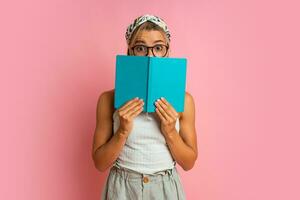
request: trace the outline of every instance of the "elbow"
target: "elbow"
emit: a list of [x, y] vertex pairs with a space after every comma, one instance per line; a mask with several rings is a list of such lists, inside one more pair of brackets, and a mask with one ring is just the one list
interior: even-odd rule
[[92, 159], [93, 157], [93, 162], [96, 169], [101, 172], [105, 172], [109, 166], [106, 166], [105, 163], [103, 163], [99, 158], [98, 160], [94, 154], [93, 153]]
[[188, 171], [192, 169], [194, 166], [197, 159], [197, 154], [194, 154], [194, 155], [189, 162], [186, 163], [182, 165], [182, 167], [184, 171]]
[[98, 161], [95, 161], [94, 159], [94, 165], [97, 170], [101, 172], [105, 172], [108, 168], [107, 166]]
[[97, 170], [101, 172], [105, 172], [107, 169], [107, 167], [100, 166], [96, 166]]
[[188, 165], [183, 165], [182, 167], [184, 171], [188, 171], [192, 169], [194, 166], [194, 162]]

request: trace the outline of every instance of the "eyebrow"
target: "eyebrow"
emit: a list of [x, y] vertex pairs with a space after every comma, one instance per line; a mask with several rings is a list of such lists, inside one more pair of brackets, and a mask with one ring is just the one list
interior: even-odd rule
[[[135, 44], [137, 43], [141, 43], [145, 44], [146, 42], [143, 40], [137, 40], [136, 39]], [[158, 40], [154, 41], [154, 43], [163, 42], [165, 41], [162, 40]]]

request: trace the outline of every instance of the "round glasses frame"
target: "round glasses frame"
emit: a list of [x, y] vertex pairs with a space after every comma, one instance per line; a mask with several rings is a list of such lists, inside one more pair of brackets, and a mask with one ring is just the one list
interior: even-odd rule
[[[169, 48], [169, 46], [167, 45], [162, 44], [158, 44], [153, 46], [140, 45], [136, 45], [131, 48], [132, 51], [135, 56], [136, 56], [135, 53], [134, 48], [138, 46], [142, 46], [146, 48], [147, 48], [147, 53], [144, 55], [142, 56], [148, 56], [149, 52], [149, 50], [150, 48], [154, 57], [165, 57], [167, 55]], [[153, 48], [158, 46], [162, 46], [166, 47], [166, 51], [164, 55], [160, 56], [158, 56], [154, 53]]]

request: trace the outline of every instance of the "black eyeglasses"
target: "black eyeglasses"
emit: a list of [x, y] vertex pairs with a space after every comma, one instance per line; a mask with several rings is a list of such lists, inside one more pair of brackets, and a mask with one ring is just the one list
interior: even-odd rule
[[149, 52], [149, 49], [151, 49], [153, 56], [158, 57], [165, 57], [168, 51], [169, 46], [167, 45], [162, 44], [158, 44], [153, 46], [140, 45], [136, 45], [131, 48], [135, 56], [148, 56]]

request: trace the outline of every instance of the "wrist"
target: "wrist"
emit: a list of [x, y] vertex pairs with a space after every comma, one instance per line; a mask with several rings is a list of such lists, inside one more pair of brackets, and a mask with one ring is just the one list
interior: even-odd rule
[[176, 129], [175, 128], [171, 130], [166, 133], [165, 134], [165, 139], [169, 141], [173, 141], [175, 137], [176, 137], [178, 133]]
[[117, 132], [116, 133], [117, 136], [121, 139], [125, 139], [126, 140], [129, 134], [129, 132], [125, 130], [121, 129], [123, 128], [118, 128]]

